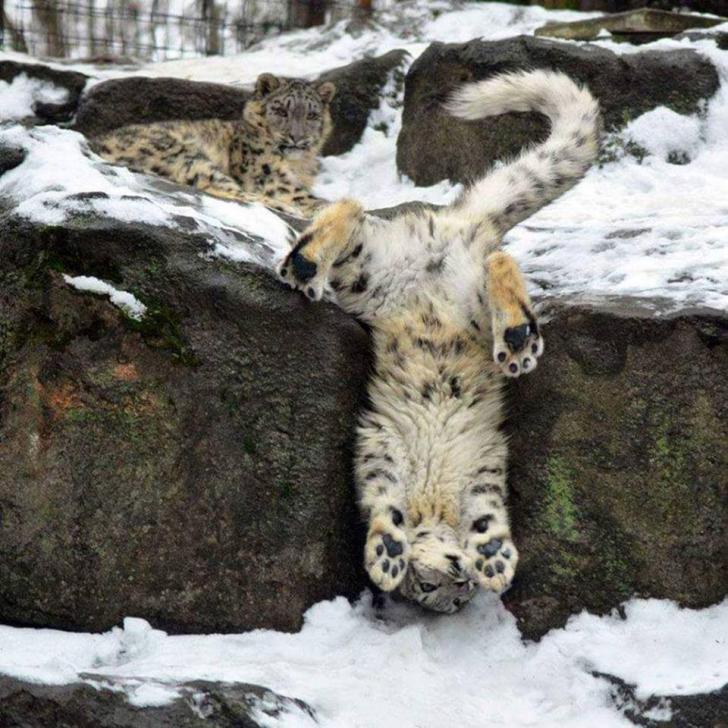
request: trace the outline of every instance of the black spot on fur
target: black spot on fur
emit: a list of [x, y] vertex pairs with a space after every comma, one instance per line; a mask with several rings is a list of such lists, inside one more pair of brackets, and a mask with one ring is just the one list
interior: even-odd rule
[[364, 244], [360, 243], [353, 249], [351, 253], [351, 257], [355, 259], [360, 255], [363, 249], [363, 245]]
[[426, 271], [431, 274], [439, 273], [443, 270], [444, 266], [444, 255], [443, 257], [435, 259], [434, 258], [429, 261], [426, 266]]
[[391, 508], [392, 520], [395, 526], [398, 526], [402, 524], [404, 519], [401, 511], [395, 508]]
[[461, 388], [460, 381], [458, 377], [455, 376], [450, 379], [450, 383], [451, 393], [454, 398], [459, 398], [461, 394]]
[[379, 478], [383, 478], [387, 480], [392, 483], [396, 483], [397, 479], [394, 474], [384, 469], [380, 468], [377, 468], [367, 473], [365, 477], [366, 481], [374, 480]]
[[262, 165], [262, 170], [265, 175], [270, 175], [271, 173], [271, 168], [267, 163]]
[[351, 289], [351, 293], [362, 293], [366, 291], [368, 284], [368, 276], [366, 273], [362, 273], [356, 281], [352, 284]]

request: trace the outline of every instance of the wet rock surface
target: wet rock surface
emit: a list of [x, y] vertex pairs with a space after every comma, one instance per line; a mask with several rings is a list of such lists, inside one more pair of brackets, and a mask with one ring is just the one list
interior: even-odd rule
[[[368, 337], [358, 324], [330, 304], [313, 305], [282, 286], [265, 270], [209, 257], [210, 242], [194, 232], [112, 220], [81, 213], [59, 225], [34, 224], [7, 213], [0, 221], [0, 507], [0, 622], [95, 631], [109, 629], [127, 615], [139, 615], [171, 631], [215, 632], [266, 627], [295, 631], [309, 605], [342, 593], [354, 597], [364, 585], [350, 462], [353, 428], [368, 369]], [[79, 292], [64, 282], [63, 275], [93, 275], [137, 296], [148, 308], [142, 321], [132, 320], [103, 297]]]

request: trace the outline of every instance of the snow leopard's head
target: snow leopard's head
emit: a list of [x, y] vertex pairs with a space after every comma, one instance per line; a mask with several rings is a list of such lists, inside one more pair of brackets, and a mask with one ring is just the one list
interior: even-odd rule
[[470, 559], [460, 547], [452, 530], [441, 526], [434, 528], [420, 527], [415, 531], [411, 544], [409, 563], [405, 577], [400, 585], [399, 590], [403, 597], [419, 602], [423, 607], [439, 612], [454, 613], [472, 599], [476, 592], [477, 583]]
[[254, 97], [246, 104], [244, 115], [246, 120], [265, 134], [272, 138], [279, 151], [288, 156], [295, 156], [307, 151], [318, 152], [331, 131], [330, 103], [335, 94], [336, 88], [332, 82], [310, 82], [298, 79], [288, 79], [280, 78], [269, 73], [264, 73], [259, 76], [256, 82]]

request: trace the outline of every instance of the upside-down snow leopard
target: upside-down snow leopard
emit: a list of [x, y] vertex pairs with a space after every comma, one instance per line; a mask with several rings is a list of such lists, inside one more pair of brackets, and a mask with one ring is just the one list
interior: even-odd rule
[[92, 148], [106, 160], [127, 166], [136, 171], [160, 175], [182, 184], [192, 185], [212, 195], [245, 202], [258, 201], [289, 214], [308, 217], [324, 202], [309, 193], [318, 169], [318, 155], [332, 128], [329, 106], [336, 90], [332, 82], [312, 83], [297, 79], [282, 79], [269, 74], [258, 76], [254, 95], [245, 106], [242, 119], [238, 121], [207, 120], [195, 121], [175, 121], [126, 126], [91, 141]]
[[278, 269], [284, 281], [318, 301], [328, 284], [339, 306], [361, 319], [371, 328], [375, 361], [368, 390], [369, 403], [358, 425], [355, 470], [360, 505], [368, 523], [364, 563], [373, 583], [386, 592], [398, 589], [402, 595], [440, 612], [453, 612], [473, 597], [477, 584], [500, 593], [510, 585], [518, 560], [506, 509], [506, 440], [500, 429], [503, 417], [502, 386], [505, 378], [534, 370], [544, 345], [520, 270], [513, 258], [497, 249], [505, 232], [574, 185], [594, 161], [598, 150], [599, 108], [591, 94], [558, 72], [534, 71], [509, 73], [461, 87], [446, 106], [452, 115], [469, 121], [510, 111], [539, 111], [551, 119], [549, 139], [477, 181], [453, 206], [434, 212], [405, 213], [389, 221], [367, 214], [355, 201], [343, 200], [321, 211]]

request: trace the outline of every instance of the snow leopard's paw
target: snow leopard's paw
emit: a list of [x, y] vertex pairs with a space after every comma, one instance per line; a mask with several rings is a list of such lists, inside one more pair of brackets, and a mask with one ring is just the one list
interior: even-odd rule
[[496, 537], [486, 534], [478, 534], [469, 538], [467, 551], [472, 560], [480, 584], [486, 589], [501, 593], [508, 589], [514, 576], [518, 560], [518, 551], [510, 538], [506, 536]]
[[512, 326], [506, 326], [494, 321], [493, 331], [494, 341], [493, 355], [495, 361], [505, 376], [513, 378], [532, 371], [536, 368], [538, 361], [544, 350], [544, 342], [535, 318], [530, 310], [524, 304], [524, 314], [525, 322]]
[[303, 291], [309, 300], [317, 301], [322, 298], [329, 268], [308, 257], [305, 249], [305, 245], [301, 245], [302, 237], [296, 246], [278, 267], [278, 273], [281, 279], [291, 287]]
[[386, 518], [380, 517], [372, 522], [365, 547], [365, 567], [373, 583], [382, 590], [388, 592], [394, 590], [401, 582], [406, 572], [409, 560], [409, 546], [405, 533]]
[[356, 202], [349, 200], [342, 200], [323, 209], [299, 238], [293, 249], [278, 268], [279, 276], [292, 287], [303, 291], [310, 300], [321, 300], [331, 266], [345, 251], [352, 235], [353, 230], [363, 213], [361, 206]]
[[498, 250], [487, 257], [487, 289], [492, 322], [493, 354], [495, 362], [506, 377], [517, 377], [536, 368], [538, 358], [543, 354], [544, 345], [535, 315], [532, 309], [522, 274], [515, 260], [510, 255]]

